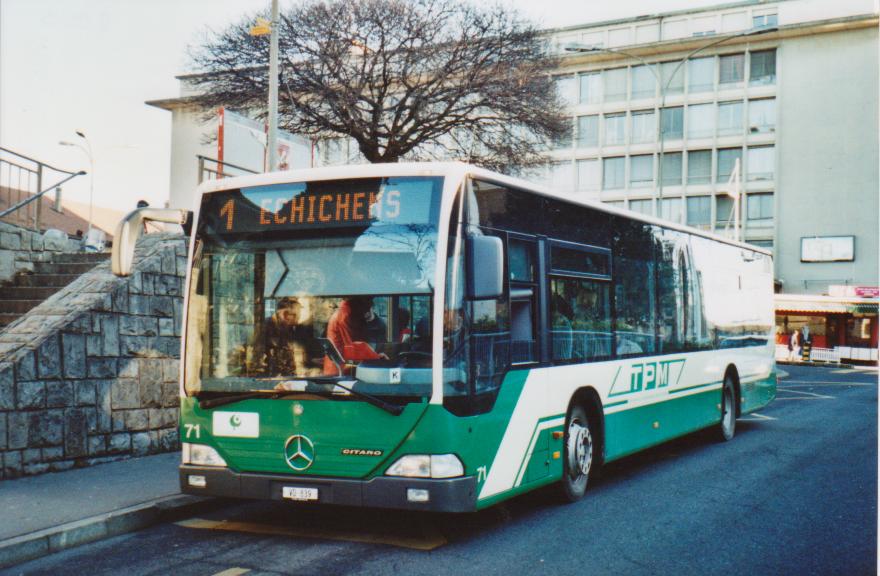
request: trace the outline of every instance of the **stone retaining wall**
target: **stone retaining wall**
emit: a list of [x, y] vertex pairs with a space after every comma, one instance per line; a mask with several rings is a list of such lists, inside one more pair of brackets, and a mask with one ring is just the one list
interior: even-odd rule
[[176, 450], [178, 446], [177, 424], [179, 355], [183, 288], [186, 264], [186, 243], [182, 236], [150, 233], [137, 244], [133, 276], [121, 279], [111, 274], [109, 261], [86, 273], [0, 333], [0, 479], [90, 465], [124, 457]]
[[50, 261], [55, 253], [78, 251], [80, 246], [79, 241], [66, 238], [57, 238], [5, 222], [0, 222], [0, 282], [11, 280], [17, 272], [32, 272], [34, 268], [34, 262]]

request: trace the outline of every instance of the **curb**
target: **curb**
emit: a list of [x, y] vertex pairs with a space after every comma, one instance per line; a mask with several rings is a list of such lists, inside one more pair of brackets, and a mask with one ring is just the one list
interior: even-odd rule
[[798, 362], [782, 361], [776, 360], [777, 365], [783, 365], [800, 366], [816, 368], [829, 368], [852, 369], [856, 367], [854, 364], [841, 363], [819, 362], [808, 361], [804, 362]]
[[180, 495], [159, 498], [140, 504], [0, 541], [0, 568], [4, 568], [84, 544], [143, 529], [162, 522], [175, 521], [187, 516], [199, 513], [216, 505], [218, 500], [214, 498]]

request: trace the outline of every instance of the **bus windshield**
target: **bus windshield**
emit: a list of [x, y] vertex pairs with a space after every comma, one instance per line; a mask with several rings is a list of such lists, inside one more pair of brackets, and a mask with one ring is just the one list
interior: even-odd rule
[[339, 382], [369, 394], [422, 399], [431, 395], [431, 316], [436, 256], [437, 225], [442, 177], [408, 177], [404, 178], [368, 178], [284, 184], [223, 191], [204, 195], [200, 212], [190, 287], [186, 342], [185, 386], [187, 394], [301, 390], [310, 383]]

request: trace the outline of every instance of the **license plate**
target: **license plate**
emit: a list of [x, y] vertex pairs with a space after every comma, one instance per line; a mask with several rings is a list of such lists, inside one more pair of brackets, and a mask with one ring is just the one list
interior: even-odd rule
[[282, 489], [282, 494], [283, 498], [299, 501], [313, 501], [318, 500], [318, 488], [295, 487], [285, 486]]

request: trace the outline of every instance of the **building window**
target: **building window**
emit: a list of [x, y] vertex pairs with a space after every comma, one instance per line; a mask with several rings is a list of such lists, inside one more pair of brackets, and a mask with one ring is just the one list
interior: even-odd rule
[[686, 200], [687, 212], [686, 210], [687, 225], [704, 228], [710, 225], [711, 219], [711, 197], [707, 196], [701, 196], [699, 197], [688, 197]]
[[662, 36], [662, 40], [668, 40], [682, 38], [687, 35], [687, 19], [681, 19], [679, 20], [673, 20], [663, 21], [661, 34]]
[[601, 100], [601, 75], [598, 71], [594, 73], [579, 74], [580, 93], [578, 101], [582, 104], [598, 104]]
[[676, 152], [674, 153], [664, 153], [662, 167], [662, 182], [664, 186], [670, 185], [681, 185], [682, 181], [682, 152]]
[[661, 200], [660, 207], [660, 218], [675, 223], [681, 223], [682, 209], [682, 198], [665, 198]]
[[684, 65], [679, 61], [673, 61], [671, 62], [663, 62], [661, 65], [661, 80], [666, 88], [665, 95], [670, 95], [683, 93], [684, 79]]
[[773, 248], [773, 239], [765, 239], [763, 240], [748, 240], [748, 243], [753, 245], [759, 247], [772, 250]]
[[740, 100], [735, 102], [723, 102], [718, 104], [718, 135], [720, 136], [741, 134], [743, 129], [743, 105]]
[[747, 13], [743, 11], [743, 12], [728, 13], [722, 15], [722, 32], [729, 32], [745, 30], [748, 26], [747, 25], [748, 18]]
[[599, 161], [595, 159], [590, 159], [586, 160], [577, 160], [577, 187], [579, 191], [594, 191], [599, 189], [600, 179]]
[[603, 159], [603, 190], [623, 189], [625, 184], [625, 157], [613, 157]]
[[631, 139], [632, 143], [646, 143], [655, 141], [656, 129], [655, 116], [653, 110], [647, 111], [635, 111], [631, 113], [632, 131]]
[[711, 158], [712, 154], [710, 150], [702, 150], [698, 151], [688, 151], [688, 185], [708, 184], [711, 180]]
[[569, 191], [573, 189], [573, 168], [571, 162], [559, 162], [551, 164], [550, 177], [550, 184], [553, 189], [560, 190]]
[[683, 135], [683, 107], [662, 108], [662, 127], [663, 137], [667, 139], [680, 139]]
[[775, 99], [769, 98], [749, 101], [749, 130], [752, 133], [771, 132], [775, 131], [776, 117], [775, 108]]
[[615, 208], [622, 209], [624, 208], [624, 201], [620, 200], [616, 200], [618, 201], [608, 201], [604, 203], [608, 205]]
[[630, 187], [644, 187], [651, 186], [653, 182], [653, 155], [639, 155], [630, 157]]
[[555, 78], [555, 83], [557, 96], [564, 106], [571, 106], [575, 104], [575, 87], [574, 78], [570, 76], [561, 76]]
[[713, 16], [701, 17], [696, 17], [691, 20], [691, 28], [693, 36], [705, 36], [715, 34], [716, 18], [713, 14]]
[[775, 12], [771, 14], [767, 14], [757, 15], [753, 16], [753, 28], [759, 28], [767, 26], [773, 26], [777, 25], [778, 21], [778, 16]]
[[720, 195], [716, 197], [716, 226], [721, 229], [726, 228], [729, 223], [732, 228], [735, 225], [734, 220], [734, 207], [733, 198], [725, 195]]
[[649, 199], [642, 200], [629, 200], [629, 210], [636, 212], [646, 215], [653, 215], [653, 201]]
[[625, 132], [626, 116], [624, 112], [619, 114], [613, 114], [605, 115], [604, 130], [604, 145], [620, 145], [625, 143]]
[[710, 104], [688, 105], [688, 123], [687, 130], [688, 138], [706, 138], [711, 137], [714, 133], [714, 104]]
[[631, 27], [626, 27], [624, 28], [614, 29], [610, 30], [608, 34], [610, 47], [615, 47], [624, 46], [632, 44], [631, 33]]
[[719, 84], [723, 87], [728, 87], [742, 83], [744, 78], [744, 70], [745, 54], [722, 55], [719, 60]]
[[751, 225], [771, 225], [774, 217], [774, 196], [771, 192], [765, 194], [749, 194], [747, 197], [747, 216], [748, 220]]
[[552, 145], [553, 149], [564, 149], [572, 147], [572, 123], [573, 119], [569, 119], [566, 129], [553, 140]]
[[742, 148], [732, 148], [728, 149], [718, 149], [717, 172], [716, 183], [727, 183], [731, 177], [737, 160], [741, 161], [742, 153]]
[[706, 57], [692, 59], [688, 61], [688, 90], [692, 93], [709, 91], [713, 89], [714, 85], [714, 57]]
[[772, 146], [764, 146], [762, 147], [752, 147], [748, 149], [747, 165], [748, 171], [748, 181], [752, 181], [773, 180], [775, 172], [775, 148]]
[[617, 68], [603, 71], [604, 97], [606, 102], [625, 100], [627, 95], [627, 68]]
[[654, 97], [656, 88], [656, 81], [653, 72], [649, 69], [647, 65], [632, 66], [632, 80], [631, 99], [646, 98], [650, 98]]
[[577, 147], [581, 148], [586, 147], [594, 147], [598, 145], [598, 115], [591, 115], [589, 116], [580, 116], [577, 120]]
[[750, 84], [755, 85], [775, 84], [776, 72], [776, 50], [767, 50], [769, 51], [752, 52], [750, 55]]

